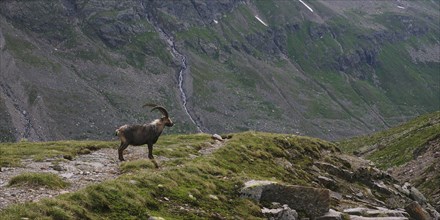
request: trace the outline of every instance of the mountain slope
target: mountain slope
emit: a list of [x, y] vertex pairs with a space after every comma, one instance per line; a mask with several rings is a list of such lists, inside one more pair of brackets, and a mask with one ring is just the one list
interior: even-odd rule
[[438, 187], [440, 184], [440, 159], [440, 112], [434, 112], [434, 113], [423, 115], [406, 123], [388, 130], [370, 135], [351, 139], [341, 142], [341, 148], [346, 152], [350, 152], [374, 161], [380, 167], [389, 169], [392, 175], [396, 177], [402, 183], [409, 182], [421, 190], [438, 210], [440, 209], [440, 191]]
[[157, 102], [167, 107], [178, 125], [168, 132], [198, 132], [197, 127], [206, 132], [226, 132], [256, 130], [305, 134], [330, 139], [336, 139], [386, 128], [421, 114], [440, 109], [439, 49], [438, 1], [386, 1], [382, 2], [348, 1], [315, 1], [305, 2], [314, 12], [298, 1], [139, 1], [86, 1], [78, 0], [56, 1], [19, 1], [8, 0], [0, 2], [0, 101], [1, 141], [12, 141], [24, 138], [32, 140], [103, 138], [112, 135], [114, 128], [125, 123], [142, 123], [155, 117], [139, 107], [145, 102]]

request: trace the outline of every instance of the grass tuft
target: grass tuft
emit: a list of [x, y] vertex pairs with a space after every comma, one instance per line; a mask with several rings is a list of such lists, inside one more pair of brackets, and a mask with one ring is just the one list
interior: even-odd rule
[[48, 173], [23, 173], [19, 175], [14, 177], [10, 180], [8, 185], [11, 186], [17, 186], [38, 187], [45, 187], [51, 189], [60, 189], [68, 187], [70, 184], [67, 182], [63, 180], [58, 176], [56, 174]]
[[133, 172], [138, 171], [144, 169], [150, 169], [155, 168], [155, 167], [152, 161], [148, 159], [142, 159], [138, 160], [130, 161], [125, 162], [120, 165], [120, 168], [123, 173]]

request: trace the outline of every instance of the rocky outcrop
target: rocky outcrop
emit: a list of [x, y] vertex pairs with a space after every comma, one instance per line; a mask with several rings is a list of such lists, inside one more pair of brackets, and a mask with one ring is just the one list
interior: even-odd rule
[[247, 43], [259, 51], [263, 52], [264, 54], [281, 58], [282, 54], [287, 54], [287, 35], [285, 29], [281, 28], [272, 28], [264, 32], [260, 32], [252, 34], [246, 36]]
[[330, 205], [330, 195], [328, 189], [320, 188], [316, 188], [300, 186], [286, 186], [278, 184], [272, 184], [265, 187], [262, 193], [260, 200], [262, 202], [277, 202], [283, 204], [287, 204], [291, 208], [300, 211], [304, 211], [309, 217], [315, 218], [323, 215], [329, 211]]
[[[338, 58], [337, 57], [338, 69], [341, 71], [347, 71], [347, 70], [355, 68], [363, 64], [366, 64], [372, 66], [376, 66], [378, 62], [378, 58], [377, 57], [379, 52], [378, 48], [364, 48], [360, 47], [362, 48], [357, 48], [356, 50], [348, 52], [347, 54], [344, 54]], [[364, 80], [367, 78], [360, 75], [359, 78]]]
[[290, 185], [286, 185], [268, 181], [252, 181], [245, 183], [245, 187], [241, 191], [242, 197], [251, 198], [261, 203], [266, 204], [276, 203], [285, 204], [290, 208], [295, 210], [305, 212], [309, 217], [315, 218], [323, 215], [329, 211], [330, 205], [330, 195], [328, 189]]
[[[372, 207], [367, 200], [363, 200], [355, 199], [363, 197], [361, 194], [354, 197], [346, 196], [346, 198], [355, 198], [351, 203], [360, 202], [361, 206], [352, 208], [336, 210], [330, 208], [330, 191], [327, 189], [290, 185], [286, 185], [267, 180], [261, 181], [252, 180], [245, 183], [245, 187], [241, 189], [241, 197], [248, 198], [255, 200], [263, 205], [262, 212], [268, 219], [280, 220], [283, 219], [298, 219], [297, 210], [301, 213], [305, 213], [307, 217], [319, 220], [339, 220], [346, 219], [348, 215], [350, 219], [363, 220], [383, 220], [438, 219], [436, 213], [430, 213], [416, 201], [412, 201], [405, 208], [395, 209], [386, 208], [387, 204], [382, 203], [382, 207]], [[431, 210], [429, 205], [426, 207]]]

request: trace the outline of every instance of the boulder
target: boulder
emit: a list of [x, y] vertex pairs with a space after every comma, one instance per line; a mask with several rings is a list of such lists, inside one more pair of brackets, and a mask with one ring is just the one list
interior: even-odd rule
[[224, 141], [224, 140], [221, 136], [217, 134], [213, 134], [211, 137], [212, 139], [220, 141]]
[[313, 218], [323, 215], [329, 211], [330, 203], [330, 192], [328, 189], [316, 188], [300, 186], [290, 185], [273, 184], [266, 186], [262, 193], [260, 200], [262, 202], [277, 202], [282, 204], [286, 204], [290, 207], [294, 209], [299, 211], [303, 211], [309, 216]]
[[314, 218], [325, 215], [329, 211], [330, 203], [330, 191], [327, 189], [290, 185], [285, 185], [269, 181], [257, 181], [253, 180], [246, 183], [244, 188], [241, 191], [243, 197], [251, 198], [263, 203], [269, 203], [276, 202], [282, 204], [287, 204], [292, 209], [306, 213], [310, 217]]

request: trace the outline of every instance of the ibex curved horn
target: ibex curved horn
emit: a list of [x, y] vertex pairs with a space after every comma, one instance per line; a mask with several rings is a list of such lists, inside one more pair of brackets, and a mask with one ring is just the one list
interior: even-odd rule
[[154, 107], [159, 106], [157, 104], [147, 103], [142, 106], [143, 107]]
[[167, 118], [169, 118], [168, 112], [167, 111], [164, 107], [160, 106], [157, 106], [151, 109], [151, 111], [153, 111], [157, 109], [158, 110]]
[[147, 103], [142, 106], [144, 107], [154, 107], [150, 110], [152, 111], [156, 110], [156, 109], [160, 111], [164, 116], [168, 118], [169, 116], [169, 115], [166, 109], [163, 107], [156, 104], [148, 103]]

